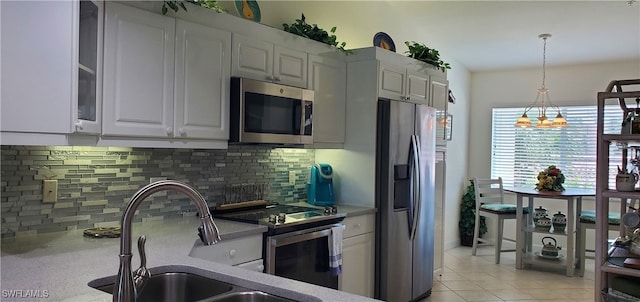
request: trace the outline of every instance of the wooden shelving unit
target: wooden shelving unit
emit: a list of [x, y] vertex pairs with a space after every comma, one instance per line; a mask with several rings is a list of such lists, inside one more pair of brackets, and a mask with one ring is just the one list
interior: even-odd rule
[[[609, 156], [610, 144], [625, 143], [629, 146], [640, 146], [640, 134], [618, 134], [604, 133], [604, 109], [606, 104], [617, 100], [621, 108], [621, 118], [625, 117], [629, 111], [635, 110], [626, 106], [627, 102], [635, 104], [635, 99], [640, 97], [640, 79], [628, 80], [612, 81], [605, 91], [597, 94], [598, 117], [597, 134], [597, 165], [596, 188], [596, 226], [595, 261], [595, 302], [603, 301], [602, 292], [608, 289], [611, 278], [617, 276], [627, 276], [640, 277], [640, 270], [627, 268], [610, 263], [608, 257], [608, 223], [609, 203], [610, 199], [617, 199], [621, 201], [621, 214], [624, 213], [626, 200], [631, 199], [640, 199], [640, 191], [630, 192], [619, 192], [609, 188]], [[627, 163], [627, 150], [623, 149], [622, 165], [626, 167]]]

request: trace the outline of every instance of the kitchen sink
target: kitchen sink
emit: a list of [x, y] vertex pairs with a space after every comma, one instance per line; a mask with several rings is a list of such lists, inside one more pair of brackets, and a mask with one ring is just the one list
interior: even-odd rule
[[212, 302], [293, 302], [294, 300], [287, 299], [269, 294], [259, 291], [244, 291], [240, 292], [236, 292], [226, 293], [205, 301]]
[[[206, 272], [200, 269], [186, 266], [165, 266], [150, 269], [152, 275], [146, 282], [139, 294], [137, 302], [215, 302], [296, 302], [293, 300], [284, 298], [258, 290], [228, 283], [205, 277]], [[116, 276], [112, 276], [89, 281], [88, 286], [112, 295]], [[305, 301], [321, 301], [316, 298], [309, 296], [301, 300]]]
[[[234, 287], [227, 283], [203, 277], [195, 274], [178, 272], [168, 272], [154, 275], [146, 281], [144, 286], [139, 294], [138, 302], [175, 302], [180, 301], [185, 302], [198, 301], [216, 296], [231, 291]], [[100, 290], [109, 293], [113, 293], [114, 283], [96, 287], [90, 284], [88, 285]], [[255, 301], [253, 300], [223, 300], [226, 301]], [[254, 300], [257, 301], [279, 301], [277, 300]]]

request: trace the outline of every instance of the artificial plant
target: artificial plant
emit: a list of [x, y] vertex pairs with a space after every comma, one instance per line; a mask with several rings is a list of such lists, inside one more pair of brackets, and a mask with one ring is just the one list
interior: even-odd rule
[[451, 69], [450, 64], [443, 61], [440, 58], [439, 52], [435, 49], [430, 48], [423, 44], [418, 43], [414, 41], [405, 41], [405, 45], [410, 49], [407, 52], [409, 57], [419, 60], [432, 65], [444, 72], [448, 69]]
[[162, 10], [163, 15], [167, 13], [170, 8], [175, 12], [178, 12], [180, 8], [186, 11], [188, 10], [184, 4], [184, 1], [207, 8], [212, 9], [219, 13], [226, 12], [226, 9], [222, 6], [215, 0], [179, 0], [175, 1], [163, 1]]
[[[459, 230], [460, 236], [461, 244], [465, 246], [471, 246], [473, 242], [475, 223], [476, 208], [475, 191], [473, 183], [473, 180], [470, 180], [470, 184], [466, 187], [466, 191], [462, 198], [460, 206]], [[479, 235], [481, 236], [487, 232], [487, 227], [485, 217], [480, 217], [480, 226]]]
[[346, 46], [346, 42], [338, 42], [335, 33], [337, 27], [332, 27], [329, 32], [323, 29], [318, 27], [317, 24], [309, 25], [311, 24], [306, 23], [306, 18], [304, 14], [302, 14], [301, 19], [296, 19], [294, 23], [290, 24], [283, 24], [284, 31], [330, 45], [335, 47], [339, 50], [346, 54], [350, 54], [353, 51], [343, 48]]

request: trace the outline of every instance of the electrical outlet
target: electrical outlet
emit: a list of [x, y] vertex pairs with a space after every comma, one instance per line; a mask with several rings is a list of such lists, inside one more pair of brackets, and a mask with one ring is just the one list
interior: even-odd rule
[[44, 180], [43, 183], [43, 203], [53, 203], [57, 201], [57, 197], [58, 185], [57, 180]]
[[296, 175], [295, 171], [289, 171], [289, 184], [291, 185], [295, 185], [296, 177]]

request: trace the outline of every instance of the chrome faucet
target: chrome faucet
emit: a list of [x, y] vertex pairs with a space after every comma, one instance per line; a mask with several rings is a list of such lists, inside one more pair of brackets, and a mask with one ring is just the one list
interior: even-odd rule
[[162, 180], [147, 185], [135, 193], [131, 199], [123, 215], [121, 223], [120, 257], [120, 264], [117, 279], [114, 287], [113, 298], [113, 302], [133, 302], [137, 300], [137, 293], [144, 283], [144, 281], [151, 276], [146, 268], [146, 256], [144, 250], [144, 245], [145, 239], [143, 235], [138, 242], [141, 258], [141, 267], [136, 270], [136, 276], [132, 276], [131, 261], [132, 256], [131, 251], [132, 221], [136, 210], [140, 203], [153, 194], [157, 192], [171, 190], [177, 191], [184, 194], [196, 205], [202, 224], [199, 230], [201, 238], [206, 245], [216, 244], [220, 240], [219, 233], [211, 215], [207, 204], [201, 194], [188, 185], [178, 181], [170, 180]]

